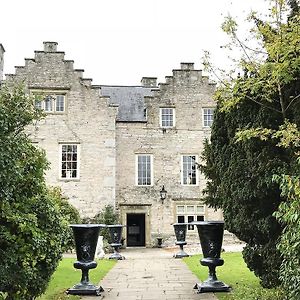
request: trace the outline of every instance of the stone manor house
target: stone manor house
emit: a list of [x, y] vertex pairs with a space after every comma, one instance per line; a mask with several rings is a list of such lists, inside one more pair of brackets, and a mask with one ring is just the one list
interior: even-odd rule
[[[83, 70], [73, 68], [74, 61], [64, 59], [65, 53], [57, 50], [57, 42], [43, 42], [43, 51], [34, 51], [34, 58], [25, 58], [25, 65], [15, 67], [15, 74], [7, 74], [3, 80], [3, 66], [4, 48], [0, 43], [0, 80], [7, 85], [24, 82], [26, 87], [26, 91], [36, 97], [35, 105], [45, 111], [47, 116], [29, 129], [32, 141], [45, 150], [51, 167], [45, 176], [49, 185], [60, 186], [69, 200], [80, 212], [82, 216], [93, 216], [109, 204], [114, 205], [119, 212], [122, 224], [126, 225], [123, 232], [126, 246], [152, 246], [159, 235], [165, 238], [172, 237], [171, 241], [174, 245], [174, 232], [172, 223], [222, 219], [222, 213], [206, 207], [201, 200], [206, 181], [198, 166], [203, 148], [203, 140], [209, 138], [215, 104], [212, 97], [215, 87], [199, 70], [194, 70], [194, 63], [181, 63], [180, 69], [174, 69], [171, 76], [165, 76], [165, 82], [157, 85], [155, 77], [143, 77], [139, 86], [124, 86], [92, 85], [92, 79], [83, 77]], [[196, 228], [189, 224], [187, 236], [197, 236]], [[166, 191], [165, 200], [161, 195], [161, 190]]]

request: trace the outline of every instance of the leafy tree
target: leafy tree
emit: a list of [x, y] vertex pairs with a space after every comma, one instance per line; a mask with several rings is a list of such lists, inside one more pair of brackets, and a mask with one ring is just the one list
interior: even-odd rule
[[284, 225], [284, 229], [278, 247], [283, 256], [283, 259], [280, 270], [280, 278], [288, 299], [291, 300], [296, 300], [300, 298], [300, 238], [299, 234], [300, 226], [300, 176], [281, 175], [274, 178], [279, 183], [282, 190], [282, 195], [286, 197], [287, 201], [282, 202], [279, 207], [279, 210], [274, 214], [280, 222]]
[[[49, 189], [49, 191], [51, 197], [56, 203], [59, 209], [60, 214], [64, 217], [68, 224], [78, 224], [82, 223], [80, 215], [77, 209], [68, 202], [68, 198], [64, 195], [63, 194], [61, 188], [57, 187], [53, 187]], [[75, 247], [75, 242], [73, 233], [71, 229], [66, 233], [68, 234], [65, 238], [64, 242], [65, 246], [65, 251], [68, 250], [73, 250]]]
[[298, 171], [294, 172], [298, 175], [289, 175], [285, 174], [281, 175], [275, 175], [274, 180], [279, 183], [282, 192], [282, 196], [286, 198], [286, 201], [281, 202], [278, 211], [273, 214], [284, 227], [284, 229], [279, 242], [277, 246], [282, 255], [283, 259], [280, 270], [280, 278], [286, 295], [285, 299], [294, 300], [298, 300], [300, 297], [300, 234], [300, 182], [300, 158], [300, 131], [296, 128], [295, 124], [291, 124], [288, 128], [280, 131], [276, 134], [280, 137], [280, 146], [286, 148], [293, 149], [298, 157], [297, 161]]
[[59, 200], [59, 196], [55, 195], [46, 188], [44, 173], [48, 166], [44, 152], [33, 145], [25, 132], [25, 127], [31, 124], [41, 116], [41, 112], [36, 111], [33, 104], [33, 100], [26, 96], [22, 88], [18, 87], [11, 89], [1, 86], [0, 95], [0, 258], [1, 262], [0, 271], [0, 295], [5, 299], [23, 300], [34, 299], [45, 290], [52, 274], [56, 268], [63, 252], [66, 248], [66, 242], [69, 235], [68, 221], [62, 216], [61, 209], [62, 205]]
[[[276, 244], [281, 234], [283, 223], [279, 224], [273, 215], [285, 198], [280, 192], [278, 184], [272, 180], [273, 174], [294, 174], [296, 169], [296, 154], [290, 147], [278, 147], [283, 141], [282, 137], [288, 133], [290, 128], [294, 128], [296, 132], [300, 124], [300, 23], [299, 8], [296, 1], [274, 0], [270, 12], [270, 18], [262, 21], [254, 12], [248, 17], [254, 24], [251, 37], [256, 41], [257, 46], [252, 48], [238, 36], [238, 27], [232, 17], [227, 17], [222, 28], [231, 36], [230, 49], [238, 45], [243, 53], [236, 66], [242, 71], [235, 77], [229, 72], [229, 78], [221, 79], [221, 84], [216, 93], [217, 108], [212, 129], [211, 143], [206, 143], [204, 155], [207, 164], [201, 168], [209, 180], [206, 192], [206, 202], [213, 207], [222, 208], [227, 228], [247, 243], [243, 252], [244, 258], [249, 268], [261, 279], [261, 283], [266, 287], [271, 287], [279, 284], [279, 270], [281, 262], [281, 253], [276, 249]], [[204, 63], [207, 68], [214, 71], [206, 56]]]

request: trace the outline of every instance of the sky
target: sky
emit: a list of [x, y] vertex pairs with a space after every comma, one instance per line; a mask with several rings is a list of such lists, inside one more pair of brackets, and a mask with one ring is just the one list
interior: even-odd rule
[[43, 50], [43, 41], [58, 41], [58, 50], [66, 52], [65, 59], [74, 60], [74, 68], [79, 69], [85, 69], [84, 78], [93, 78], [93, 84], [124, 85], [140, 85], [140, 81], [143, 76], [158, 77], [158, 82], [165, 82], [164, 77], [172, 74], [172, 70], [180, 68], [180, 62], [195, 62], [195, 69], [202, 69], [201, 60], [204, 50], [210, 51], [215, 65], [222, 66], [227, 64], [226, 57], [221, 46], [226, 43], [227, 39], [221, 28], [224, 17], [230, 14], [238, 19], [241, 26], [241, 34], [246, 35], [248, 29], [244, 27], [247, 14], [252, 10], [259, 11], [266, 11], [268, 4], [268, 0], [216, 0], [212, 1], [196, 0], [87, 0], [83, 1], [53, 0], [49, 1], [33, 0], [8, 0], [1, 3], [0, 14], [1, 18], [0, 33], [0, 41], [6, 50], [4, 58], [4, 74], [14, 73], [14, 66], [24, 66], [24, 58], [34, 58], [34, 50]]

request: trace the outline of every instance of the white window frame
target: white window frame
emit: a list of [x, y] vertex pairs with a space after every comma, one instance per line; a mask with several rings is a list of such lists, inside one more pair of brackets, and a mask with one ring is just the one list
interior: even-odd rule
[[[65, 112], [66, 100], [66, 96], [63, 94], [56, 94], [55, 107], [55, 112], [57, 112], [61, 113]], [[59, 100], [61, 97], [63, 101], [63, 108], [62, 110], [60, 109], [61, 107]]]
[[[174, 107], [161, 107], [160, 110], [160, 127], [163, 128], [174, 128], [176, 123], [176, 112]], [[167, 109], [172, 110], [172, 114], [173, 120], [172, 118], [173, 125], [163, 125], [163, 110], [164, 110]]]
[[[56, 114], [62, 114], [66, 112], [66, 102], [67, 104], [66, 97], [66, 92], [64, 91], [32, 91], [32, 92], [35, 96], [35, 107], [42, 110], [47, 114], [51, 114], [55, 113]], [[48, 110], [46, 110], [46, 103], [45, 99], [48, 97], [51, 97], [51, 108]], [[62, 96], [63, 98], [63, 110], [59, 109], [58, 108], [57, 104], [59, 100]]]
[[[70, 181], [71, 180], [79, 180], [80, 178], [80, 145], [79, 143], [69, 142], [71, 143], [65, 142], [59, 144], [59, 179], [62, 180]], [[62, 172], [63, 168], [62, 167], [63, 161], [62, 157], [63, 153], [63, 146], [75, 146], [77, 147], [77, 151], [76, 170], [76, 177], [72, 177], [68, 176], [64, 177], [62, 176]], [[71, 172], [71, 170], [67, 170], [67, 172]], [[69, 163], [72, 163], [71, 160]], [[67, 161], [65, 162], [68, 163]]]
[[196, 183], [184, 183], [184, 157], [194, 156], [195, 158], [195, 163], [197, 163], [198, 159], [198, 155], [194, 154], [182, 154], [181, 157], [181, 185], [186, 186], [197, 186], [199, 185], [198, 180], [199, 176], [198, 171], [197, 164], [195, 164], [195, 179]]
[[[135, 155], [135, 159], [136, 163], [135, 162], [136, 167], [135, 178], [135, 182], [136, 186], [153, 186], [153, 176], [154, 172], [153, 167], [153, 155], [151, 154], [144, 153], [140, 153]], [[145, 156], [150, 157], [150, 184], [139, 184], [139, 157], [142, 157], [140, 156]]]
[[[206, 209], [205, 204], [201, 203], [202, 204], [177, 204], [176, 207], [176, 223], [179, 222], [178, 217], [184, 217], [184, 223], [189, 223], [188, 221], [189, 217], [193, 217], [193, 221], [197, 221], [197, 217], [199, 220], [201, 216], [205, 221], [205, 213]], [[197, 228], [193, 225], [188, 225], [187, 228], [189, 230], [194, 230]], [[192, 207], [194, 208], [193, 212], [189, 212], [188, 209], [188, 207]], [[197, 211], [197, 207], [201, 207], [202, 209], [201, 213]], [[178, 207], [182, 207], [184, 208], [183, 212], [178, 210]]]
[[[214, 114], [215, 108], [211, 107], [206, 107], [202, 108], [202, 117], [203, 123], [202, 121], [203, 127], [207, 128], [211, 128], [213, 122], [214, 116]], [[211, 117], [212, 115], [212, 119], [211, 121]]]
[[[42, 105], [43, 109], [46, 113], [49, 113], [54, 112], [54, 105], [55, 99], [53, 95], [46, 95], [43, 100], [41, 100]], [[49, 103], [50, 105], [47, 104]], [[49, 106], [49, 110], [48, 108]]]

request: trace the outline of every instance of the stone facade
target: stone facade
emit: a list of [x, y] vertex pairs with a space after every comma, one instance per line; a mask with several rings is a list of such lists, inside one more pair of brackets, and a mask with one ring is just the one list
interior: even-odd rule
[[[198, 167], [203, 146], [203, 141], [210, 136], [210, 126], [204, 126], [204, 109], [214, 109], [215, 104], [212, 97], [215, 87], [207, 77], [203, 76], [201, 70], [194, 70], [194, 63], [182, 63], [180, 69], [173, 70], [173, 76], [166, 76], [166, 82], [157, 85], [154, 77], [144, 77], [140, 86], [127, 87], [121, 86], [91, 86], [91, 79], [83, 79], [83, 70], [73, 70], [73, 61], [64, 59], [64, 52], [57, 51], [57, 43], [44, 41], [44, 51], [35, 51], [34, 59], [25, 59], [25, 66], [17, 67], [15, 74], [6, 75], [7, 85], [24, 81], [27, 91], [37, 97], [58, 96], [62, 95], [64, 100], [64, 109], [60, 111], [50, 111], [45, 118], [30, 129], [32, 140], [45, 150], [51, 167], [45, 176], [49, 185], [60, 186], [71, 202], [80, 212], [82, 216], [93, 216], [108, 204], [114, 205], [120, 214], [122, 224], [126, 225], [124, 232], [125, 243], [129, 246], [152, 246], [156, 241], [156, 237], [161, 236], [166, 240], [171, 236], [170, 243], [174, 243], [172, 223], [180, 221], [223, 219], [221, 212], [207, 208], [201, 201], [205, 180]], [[63, 174], [63, 145], [76, 145], [76, 176]], [[139, 156], [145, 156], [151, 160], [147, 172], [138, 162]], [[163, 126], [162, 121], [164, 110], [173, 114], [166, 119], [173, 122], [171, 126]], [[138, 172], [151, 177], [146, 184], [139, 184]], [[160, 191], [164, 187], [167, 192], [165, 201], [160, 198]], [[190, 226], [189, 231], [191, 238], [197, 237], [196, 230]], [[193, 173], [193, 180], [186, 175], [186, 171]], [[184, 167], [184, 159], [190, 160]]]
[[[146, 224], [149, 224], [146, 231], [146, 245], [153, 243], [153, 237], [158, 236], [166, 237], [173, 235], [173, 227], [169, 225], [177, 221], [177, 206], [191, 207], [201, 203], [202, 192], [205, 187], [205, 178], [197, 168], [197, 183], [193, 185], [182, 185], [182, 155], [196, 155], [199, 163], [203, 145], [203, 141], [210, 136], [210, 127], [203, 127], [203, 108], [210, 108], [215, 106], [212, 96], [215, 86], [209, 83], [208, 78], [203, 76], [201, 70], [193, 70], [193, 64], [182, 63], [180, 70], [173, 70], [173, 76], [166, 77], [166, 83], [160, 84], [158, 88], [153, 90], [153, 95], [145, 97], [145, 107], [147, 107], [147, 122], [118, 122], [116, 131], [117, 167], [117, 178], [116, 195], [117, 203], [120, 208], [123, 223], [126, 224], [126, 214], [143, 213], [146, 217]], [[149, 186], [138, 186], [135, 182], [136, 154], [150, 154], [153, 158], [153, 184]], [[171, 128], [162, 128], [160, 122], [160, 108], [173, 108], [175, 112], [175, 126]], [[222, 218], [220, 211], [216, 212], [204, 206], [203, 216], [205, 220]], [[163, 185], [167, 191], [166, 200], [162, 203], [160, 196], [160, 190]], [[189, 230], [189, 236], [196, 235], [196, 230]], [[197, 213], [190, 212], [190, 215], [196, 217]]]

